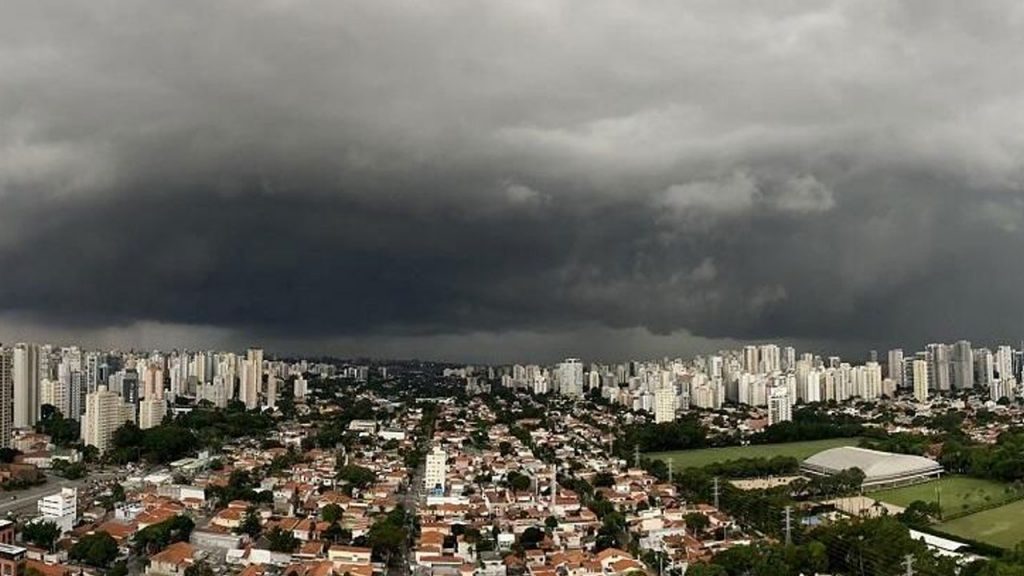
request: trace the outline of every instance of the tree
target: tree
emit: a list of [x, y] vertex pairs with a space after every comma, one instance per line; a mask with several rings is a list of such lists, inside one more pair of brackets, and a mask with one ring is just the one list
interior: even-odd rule
[[338, 468], [337, 477], [340, 480], [357, 489], [361, 490], [366, 488], [373, 484], [376, 480], [376, 475], [371, 469], [356, 465], [344, 465]]
[[332, 524], [340, 520], [343, 514], [343, 510], [339, 505], [331, 503], [323, 507], [320, 512], [321, 517], [324, 521]]
[[921, 527], [926, 526], [936, 519], [941, 518], [941, 510], [938, 503], [915, 500], [908, 505], [902, 512], [897, 515], [897, 519], [911, 527]]
[[136, 553], [153, 554], [173, 543], [183, 541], [188, 541], [195, 524], [188, 516], [179, 515], [164, 521], [147, 527], [135, 534], [133, 541]]
[[0, 463], [12, 463], [17, 456], [23, 453], [19, 450], [7, 447], [2, 447], [4, 448], [0, 448]]
[[506, 481], [513, 490], [520, 492], [529, 490], [531, 483], [530, 477], [516, 471], [510, 471], [506, 477]]
[[110, 564], [118, 555], [118, 547], [116, 541], [107, 533], [102, 531], [84, 536], [69, 551], [70, 558], [95, 567], [104, 567]]
[[84, 463], [80, 462], [71, 463], [64, 460], [58, 460], [54, 465], [54, 470], [60, 475], [69, 480], [75, 480], [83, 478], [87, 475], [87, 469]]
[[291, 531], [285, 531], [278, 527], [274, 527], [267, 535], [270, 551], [274, 552], [291, 553], [299, 546], [299, 540], [295, 537]]
[[262, 526], [259, 516], [255, 507], [250, 506], [247, 510], [243, 519], [239, 526], [234, 530], [238, 534], [247, 534], [253, 539], [258, 538], [262, 530]]
[[384, 559], [385, 564], [388, 564], [391, 556], [399, 551], [406, 539], [407, 535], [405, 528], [385, 521], [386, 522], [377, 522], [372, 525], [368, 533], [368, 541], [374, 552]]
[[61, 530], [57, 523], [46, 521], [27, 523], [22, 530], [22, 538], [40, 547], [52, 552], [55, 543], [61, 534]]
[[526, 529], [520, 537], [520, 542], [524, 549], [536, 549], [545, 536], [544, 532], [537, 527], [531, 526]]
[[79, 440], [80, 432], [79, 423], [74, 420], [65, 418], [58, 409], [53, 406], [45, 403], [41, 408], [41, 417], [36, 426], [36, 431], [50, 436], [53, 443], [64, 448], [68, 447], [75, 443]]
[[708, 519], [705, 515], [698, 512], [693, 512], [685, 515], [683, 519], [686, 524], [686, 526], [696, 533], [701, 533], [709, 527], [710, 523]]
[[204, 559], [187, 566], [184, 572], [184, 576], [214, 576], [215, 573], [208, 563]]
[[607, 471], [603, 471], [596, 474], [593, 480], [593, 485], [596, 487], [610, 487], [614, 485], [615, 481], [615, 476], [611, 473]]

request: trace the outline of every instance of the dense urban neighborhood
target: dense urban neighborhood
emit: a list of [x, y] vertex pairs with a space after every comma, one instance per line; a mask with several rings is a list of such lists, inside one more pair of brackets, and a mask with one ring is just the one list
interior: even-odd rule
[[[226, 574], [300, 576], [545, 576], [807, 574], [1022, 574], [1024, 566], [1016, 545], [1024, 536], [1015, 516], [1024, 510], [1024, 409], [1014, 400], [977, 388], [934, 389], [924, 403], [913, 390], [886, 379], [878, 394], [865, 399], [863, 390], [827, 401], [786, 394], [787, 379], [806, 395], [808, 374], [858, 370], [813, 356], [773, 366], [774, 347], [750, 355], [728, 352], [708, 358], [586, 366], [574, 358], [554, 366], [478, 367], [406, 362], [265, 359], [260, 349], [245, 354], [95, 352], [20, 345], [0, 351], [7, 435], [3, 455], [0, 548], [4, 574], [206, 576]], [[768, 397], [795, 398], [782, 409], [725, 397], [713, 407], [694, 407], [684, 400], [699, 386], [735, 389], [740, 382], [782, 382]], [[1009, 373], [1020, 364], [1015, 351]]]

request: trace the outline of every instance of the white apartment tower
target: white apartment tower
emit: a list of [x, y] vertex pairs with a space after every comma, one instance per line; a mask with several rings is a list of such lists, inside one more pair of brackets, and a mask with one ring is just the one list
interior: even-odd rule
[[916, 401], [921, 403], [926, 402], [928, 398], [929, 386], [928, 372], [929, 368], [928, 362], [923, 359], [915, 359], [912, 364], [913, 384], [913, 394]]
[[259, 398], [258, 393], [262, 386], [263, 364], [263, 350], [256, 348], [249, 348], [242, 369], [239, 393], [239, 398], [245, 405], [247, 409], [253, 409], [259, 406]]
[[167, 405], [164, 399], [153, 398], [140, 401], [139, 406], [139, 428], [144, 430], [160, 425], [167, 412]]
[[557, 366], [557, 380], [559, 387], [559, 392], [562, 396], [575, 397], [579, 397], [583, 395], [583, 366], [581, 360], [574, 358], [568, 358]]
[[660, 385], [655, 392], [654, 411], [655, 423], [671, 422], [675, 420], [676, 406], [676, 395], [675, 386], [671, 383]]
[[13, 366], [13, 377], [14, 381], [13, 396], [13, 406], [14, 410], [13, 423], [14, 428], [25, 428], [32, 427], [38, 420], [41, 408], [40, 399], [40, 368], [39, 347], [34, 344], [19, 343], [14, 347]]
[[103, 454], [110, 446], [110, 442], [114, 431], [128, 421], [135, 422], [135, 412], [133, 406], [122, 401], [121, 397], [115, 393], [108, 390], [106, 386], [99, 386], [96, 392], [87, 395], [85, 415], [82, 424], [82, 437], [84, 445], [93, 445]]
[[0, 347], [0, 447], [10, 447], [13, 427], [13, 410], [12, 401], [14, 384], [13, 367], [13, 359], [14, 355], [12, 349]]
[[778, 423], [792, 420], [792, 407], [787, 388], [782, 386], [772, 387], [768, 393], [767, 403], [768, 409], [768, 425], [770, 426]]
[[893, 349], [888, 352], [888, 361], [887, 365], [888, 373], [888, 377], [893, 380], [897, 388], [902, 388], [905, 386], [904, 379], [904, 357], [902, 349]]

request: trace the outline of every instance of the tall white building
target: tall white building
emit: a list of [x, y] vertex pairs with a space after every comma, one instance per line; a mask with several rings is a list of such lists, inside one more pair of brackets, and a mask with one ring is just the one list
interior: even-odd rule
[[256, 348], [249, 348], [243, 364], [239, 392], [239, 400], [243, 402], [247, 409], [253, 409], [259, 406], [259, 398], [258, 393], [262, 386], [263, 366], [263, 350]]
[[160, 425], [167, 412], [167, 405], [165, 400], [157, 398], [141, 400], [139, 406], [139, 417], [138, 424], [139, 428], [144, 430]]
[[14, 387], [13, 392], [13, 426], [17, 428], [26, 428], [35, 425], [39, 417], [41, 407], [40, 402], [40, 368], [39, 347], [34, 344], [19, 343], [14, 347], [13, 368]]
[[278, 379], [276, 375], [270, 374], [267, 379], [266, 393], [265, 400], [265, 404], [269, 409], [273, 410], [276, 406], [278, 390]]
[[12, 349], [0, 347], [0, 447], [10, 447], [11, 443], [14, 416], [12, 401], [14, 385], [13, 362], [14, 355]]
[[557, 365], [556, 377], [559, 388], [559, 392], [562, 396], [575, 397], [579, 397], [583, 395], [583, 366], [581, 360], [574, 358], [569, 358]]
[[447, 469], [447, 456], [444, 450], [440, 446], [435, 446], [433, 450], [427, 454], [425, 462], [425, 468], [424, 483], [426, 490], [442, 493], [444, 492]]
[[308, 383], [301, 374], [295, 377], [293, 384], [293, 396], [296, 402], [304, 400], [308, 392]]
[[661, 385], [655, 390], [654, 408], [655, 423], [671, 422], [675, 420], [676, 404], [676, 393], [674, 384], [669, 383], [666, 385]]
[[778, 386], [770, 389], [768, 393], [767, 403], [768, 421], [769, 426], [779, 423], [792, 420], [792, 405], [789, 397], [788, 390], [784, 387]]
[[893, 349], [888, 352], [888, 364], [887, 362], [888, 377], [893, 380], [897, 388], [902, 388], [905, 386], [904, 379], [904, 357], [902, 349]]
[[914, 397], [917, 402], [926, 402], [928, 398], [929, 386], [929, 366], [927, 361], [922, 359], [915, 359], [912, 364], [913, 382], [913, 393]]
[[64, 416], [69, 416], [69, 403], [68, 390], [64, 382], [59, 379], [43, 379], [40, 384], [40, 405], [51, 405], [61, 412]]
[[95, 393], [87, 395], [85, 415], [82, 422], [82, 438], [85, 445], [95, 446], [103, 454], [110, 446], [110, 442], [114, 431], [129, 421], [135, 422], [135, 411], [133, 406], [122, 401], [121, 397], [115, 393], [108, 390], [106, 386], [100, 386]]

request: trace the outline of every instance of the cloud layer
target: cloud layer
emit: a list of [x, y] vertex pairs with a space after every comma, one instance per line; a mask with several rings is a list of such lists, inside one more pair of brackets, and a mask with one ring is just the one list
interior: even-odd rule
[[1012, 1], [968, 6], [959, 2], [697, 2], [594, 3], [557, 0], [506, 3], [305, 1], [156, 2], [137, 5], [102, 0], [78, 4], [25, 0], [0, 6], [0, 312], [59, 330], [105, 330], [147, 324], [219, 329], [239, 341], [374, 342], [393, 352], [424, 350], [475, 333], [488, 358], [500, 356], [502, 333], [519, 343], [508, 350], [536, 352], [524, 334], [549, 344], [556, 334], [602, 354], [616, 336], [691, 334], [698, 339], [789, 338], [812, 342], [906, 344], [964, 336], [983, 341], [1019, 338], [1018, 287], [1024, 278], [1016, 258], [1024, 244], [1024, 9]]

